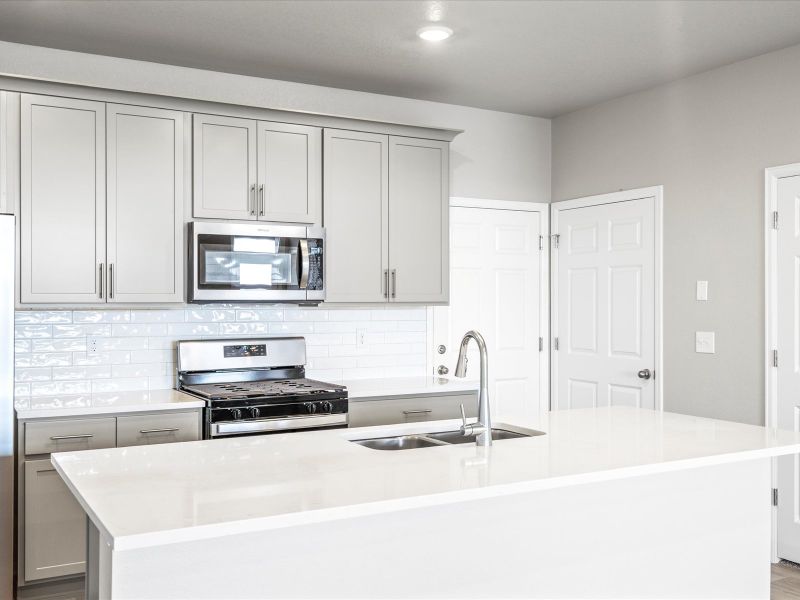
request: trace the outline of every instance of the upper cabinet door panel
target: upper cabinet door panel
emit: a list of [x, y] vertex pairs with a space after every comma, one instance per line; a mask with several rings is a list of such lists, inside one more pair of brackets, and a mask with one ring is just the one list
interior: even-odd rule
[[194, 186], [193, 209], [194, 217], [203, 218], [255, 220], [256, 216], [255, 188], [256, 184], [256, 122], [251, 120], [218, 116], [195, 114], [193, 126], [193, 154]]
[[21, 301], [25, 303], [70, 302], [103, 302], [99, 276], [105, 260], [105, 104], [96, 102], [24, 94], [21, 101]]
[[449, 294], [448, 255], [449, 143], [390, 136], [389, 171], [389, 259], [391, 274], [391, 300], [398, 302], [447, 302]]
[[388, 136], [383, 135], [326, 129], [324, 133], [324, 182], [325, 196], [323, 224], [326, 228], [326, 240], [327, 302], [385, 302], [388, 296], [384, 274], [388, 266], [388, 237], [386, 233], [388, 226]]
[[305, 223], [319, 223], [321, 216], [321, 129], [313, 127], [265, 122], [258, 122], [258, 211], [260, 220]]
[[183, 176], [184, 113], [144, 107], [107, 105], [108, 210], [108, 263], [109, 267], [108, 298], [109, 302], [181, 302], [183, 298]]

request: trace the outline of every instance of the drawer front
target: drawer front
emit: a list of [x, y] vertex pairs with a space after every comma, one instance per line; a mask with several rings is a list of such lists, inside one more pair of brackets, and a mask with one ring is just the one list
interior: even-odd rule
[[460, 418], [460, 407], [463, 402], [467, 417], [477, 417], [477, 393], [467, 394], [392, 398], [358, 401], [351, 401], [349, 407], [349, 427], [356, 427], [453, 419]]
[[200, 417], [198, 412], [180, 412], [154, 415], [117, 416], [117, 443], [119, 447], [200, 440]]
[[25, 455], [31, 455], [114, 447], [116, 443], [116, 421], [114, 417], [108, 418], [31, 422], [25, 423]]

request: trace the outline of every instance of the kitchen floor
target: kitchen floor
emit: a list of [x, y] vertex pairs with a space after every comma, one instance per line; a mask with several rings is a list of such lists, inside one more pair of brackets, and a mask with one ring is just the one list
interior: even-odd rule
[[770, 600], [800, 600], [800, 565], [786, 561], [781, 562], [772, 566], [771, 589]]

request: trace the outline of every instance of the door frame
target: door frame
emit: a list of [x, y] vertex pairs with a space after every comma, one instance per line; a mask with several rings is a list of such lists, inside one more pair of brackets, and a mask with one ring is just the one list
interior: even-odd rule
[[[663, 412], [663, 383], [665, 379], [663, 361], [663, 185], [626, 190], [551, 203], [551, 244], [554, 236], [558, 234], [558, 219], [559, 211], [650, 198], [654, 198], [654, 247], [655, 270], [654, 274], [655, 292], [654, 322], [655, 360], [655, 409]], [[556, 326], [558, 314], [558, 290], [556, 285], [551, 285], [551, 319], [550, 332], [557, 332]], [[555, 337], [551, 337], [550, 349], [552, 355], [550, 381], [556, 381], [558, 369], [558, 353], [554, 348]], [[558, 253], [553, 251], [551, 260], [550, 273], [558, 273]], [[551, 387], [550, 407], [552, 411], [553, 400]]]
[[[773, 222], [773, 213], [778, 212], [778, 183], [780, 179], [800, 175], [800, 163], [765, 168], [764, 236], [765, 250], [765, 265], [764, 296], [765, 304], [764, 369], [765, 427], [772, 428], [777, 427], [778, 392], [777, 387], [777, 369], [773, 364], [773, 350], [777, 350], [777, 334], [778, 330], [777, 309], [778, 295], [777, 291], [778, 231]], [[777, 506], [772, 506], [772, 562], [778, 561], [777, 539], [778, 535], [777, 520]], [[773, 458], [772, 481], [773, 489], [777, 488], [777, 461]]]
[[[485, 199], [461, 197], [450, 197], [448, 211], [455, 207], [513, 211], [536, 212], [541, 213], [540, 228], [540, 250], [539, 267], [540, 271], [539, 292], [540, 296], [539, 325], [540, 335], [543, 341], [539, 364], [540, 398], [540, 412], [542, 416], [550, 409], [550, 353], [544, 343], [550, 339], [550, 245], [548, 242], [550, 231], [550, 203], [544, 203]], [[434, 306], [429, 306], [427, 310], [427, 361], [428, 373], [438, 377], [435, 371], [438, 361], [433, 344], [434, 318]], [[450, 242], [448, 237], [448, 252]]]

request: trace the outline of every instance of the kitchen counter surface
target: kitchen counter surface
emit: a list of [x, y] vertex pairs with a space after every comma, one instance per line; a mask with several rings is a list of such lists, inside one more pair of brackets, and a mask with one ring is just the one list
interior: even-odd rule
[[390, 397], [436, 395], [470, 392], [478, 392], [478, 380], [455, 378], [429, 377], [403, 377], [398, 378], [364, 379], [346, 380], [341, 383], [347, 387], [349, 398], [354, 401], [363, 400], [379, 397], [383, 398]]
[[352, 443], [348, 439], [456, 429], [458, 423], [451, 421], [297, 433], [54, 454], [51, 461], [109, 545], [118, 550], [146, 547], [341, 519], [575, 485], [790, 454], [800, 452], [800, 434], [729, 422], [633, 408], [618, 407], [553, 412], [538, 422], [512, 423], [546, 431], [548, 435], [498, 441], [488, 450], [467, 444], [397, 451], [374, 450]]
[[157, 411], [201, 408], [205, 405], [203, 401], [177, 390], [155, 390], [140, 392], [123, 392], [116, 394], [106, 393], [82, 398], [73, 405], [55, 398], [49, 404], [46, 398], [37, 398], [37, 407], [25, 408], [16, 408], [17, 419], [24, 420], [47, 418], [91, 416], [137, 412], [153, 412]]

